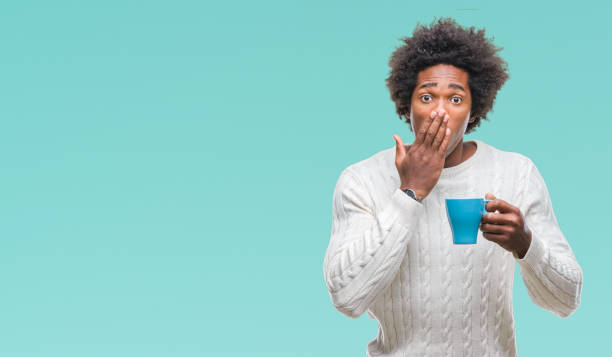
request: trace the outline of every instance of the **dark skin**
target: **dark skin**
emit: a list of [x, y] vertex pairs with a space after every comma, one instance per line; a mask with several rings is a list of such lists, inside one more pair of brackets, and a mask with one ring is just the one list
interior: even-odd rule
[[425, 69], [417, 75], [417, 84], [413, 93], [411, 103], [411, 109], [413, 113], [414, 127], [417, 132], [422, 127], [429, 115], [433, 112], [443, 118], [448, 115], [448, 121], [447, 125], [451, 132], [444, 165], [445, 168], [455, 166], [467, 160], [476, 150], [476, 144], [472, 142], [463, 143], [464, 130], [463, 126], [467, 127], [467, 122], [473, 122], [476, 118], [471, 118], [466, 122], [465, 118], [470, 111], [472, 102], [468, 81], [468, 72], [451, 65], [439, 64]]
[[[446, 64], [439, 64], [427, 68], [419, 73], [411, 101], [412, 123], [416, 137], [413, 145], [404, 145], [401, 137], [394, 135], [396, 142], [396, 164], [401, 180], [400, 189], [412, 188], [421, 200], [429, 194], [437, 182], [443, 167], [453, 167], [465, 161], [476, 152], [476, 144], [472, 142], [463, 143], [463, 137], [468, 123], [474, 121], [475, 117], [469, 117], [472, 101], [468, 80], [470, 75], [460, 68]], [[487, 214], [482, 215], [480, 228], [485, 238], [499, 245], [506, 250], [516, 253], [520, 260], [524, 257], [530, 245], [532, 234], [525, 222], [524, 217], [519, 208], [487, 192], [485, 198], [493, 200], [486, 205]]]
[[494, 200], [486, 204], [486, 210], [493, 213], [487, 213], [482, 216], [480, 228], [483, 233], [483, 237], [498, 244], [503, 248], [511, 252], [516, 252], [519, 259], [523, 259], [529, 248], [532, 238], [532, 232], [527, 226], [523, 215], [519, 208], [510, 204], [502, 199], [497, 199], [492, 193], [487, 193], [485, 198]]

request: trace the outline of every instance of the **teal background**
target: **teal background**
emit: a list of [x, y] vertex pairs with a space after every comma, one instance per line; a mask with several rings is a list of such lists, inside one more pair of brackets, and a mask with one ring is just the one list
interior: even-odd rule
[[430, 23], [435, 16], [451, 16], [464, 26], [485, 27], [509, 65], [510, 79], [499, 93], [490, 120], [464, 139], [481, 139], [498, 148], [523, 153], [536, 163], [547, 183], [558, 220], [585, 274], [581, 307], [566, 320], [533, 305], [516, 269], [514, 300], [519, 356], [604, 355], [608, 353], [611, 289], [609, 256], [612, 246], [607, 224], [610, 198], [610, 48], [609, 5], [593, 1], [571, 3], [444, 1], [429, 2], [283, 1], [235, 2], [108, 1], [19, 1], [0, 4], [0, 119], [0, 184], [2, 188], [0, 238], [0, 356], [364, 356], [367, 343], [376, 336], [377, 324], [366, 315], [351, 320], [334, 309], [324, 284], [322, 264], [331, 228], [331, 202], [334, 185], [343, 167], [394, 145], [393, 133], [410, 142], [414, 139], [407, 125], [398, 119], [384, 83], [388, 58], [403, 36], [409, 36], [417, 23]]

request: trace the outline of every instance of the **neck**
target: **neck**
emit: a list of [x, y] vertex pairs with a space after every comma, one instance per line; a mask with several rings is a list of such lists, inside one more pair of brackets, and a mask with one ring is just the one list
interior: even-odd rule
[[455, 148], [446, 158], [444, 166], [446, 168], [455, 166], [461, 163], [467, 159], [470, 155], [469, 148], [468, 150], [469, 145], [463, 141], [463, 138], [456, 146]]

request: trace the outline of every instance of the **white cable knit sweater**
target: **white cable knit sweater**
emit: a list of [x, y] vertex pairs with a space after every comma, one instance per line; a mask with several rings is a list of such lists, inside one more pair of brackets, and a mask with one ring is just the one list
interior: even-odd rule
[[[400, 179], [395, 164], [395, 146], [349, 166], [341, 172], [334, 191], [331, 235], [323, 264], [324, 277], [333, 305], [343, 314], [356, 319], [365, 312], [379, 323], [378, 336], [367, 344], [366, 356], [516, 356], [516, 349], [512, 297], [515, 262], [519, 264], [521, 276], [534, 304], [565, 318], [579, 307], [582, 284], [582, 271], [556, 220], [546, 184], [534, 163], [522, 154], [499, 150], [479, 140], [473, 140], [477, 145], [476, 153], [458, 165], [443, 169], [439, 180], [431, 193], [420, 204], [400, 190]], [[483, 237], [479, 229], [476, 245], [454, 245], [443, 198], [483, 198], [487, 191], [521, 209], [532, 235], [532, 242], [523, 260]]]

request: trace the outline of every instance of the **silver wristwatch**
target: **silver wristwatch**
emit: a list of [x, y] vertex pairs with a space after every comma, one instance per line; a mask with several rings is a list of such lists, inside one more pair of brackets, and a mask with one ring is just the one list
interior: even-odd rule
[[406, 193], [406, 194], [414, 199], [418, 202], [421, 203], [422, 200], [417, 198], [415, 192], [411, 189], [403, 189], [402, 191]]

